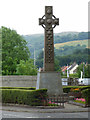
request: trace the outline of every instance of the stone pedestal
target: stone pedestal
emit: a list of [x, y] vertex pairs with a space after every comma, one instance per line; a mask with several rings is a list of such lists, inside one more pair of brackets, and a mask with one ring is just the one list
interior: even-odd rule
[[57, 95], [55, 96], [62, 94], [63, 92], [62, 85], [61, 76], [60, 78], [60, 73], [58, 72], [52, 71], [48, 72], [50, 71], [46, 72], [38, 72], [37, 78], [37, 82], [36, 89], [45, 88], [47, 88], [48, 92], [47, 90], [48, 94], [49, 95]]

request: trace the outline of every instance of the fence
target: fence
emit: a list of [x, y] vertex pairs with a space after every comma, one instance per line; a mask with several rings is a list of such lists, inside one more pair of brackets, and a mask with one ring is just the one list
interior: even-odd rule
[[44, 106], [48, 106], [46, 105], [50, 106], [48, 105], [53, 106], [57, 106], [61, 108], [61, 107], [64, 108], [65, 101], [66, 102], [70, 101], [69, 100], [68, 94], [62, 94], [57, 96], [53, 95], [54, 96], [48, 96], [46, 100], [42, 100], [44, 101]]

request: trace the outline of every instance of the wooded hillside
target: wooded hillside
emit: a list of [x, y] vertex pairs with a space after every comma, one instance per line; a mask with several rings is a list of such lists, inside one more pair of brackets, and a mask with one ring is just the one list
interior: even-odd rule
[[[57, 44], [54, 46], [59, 46], [60, 43], [63, 43], [65, 47], [66, 45], [67, 47], [67, 42], [70, 42], [71, 40], [72, 43], [73, 44], [68, 46], [73, 46], [75, 49], [75, 45], [76, 46], [76, 50], [78, 45], [80, 50], [81, 48], [81, 51], [84, 47], [84, 50], [87, 46], [86, 44], [88, 43], [84, 40], [88, 39], [88, 35], [90, 38], [90, 31], [89, 33], [87, 32], [61, 32], [63, 33], [58, 33], [54, 34], [54, 44]], [[37, 34], [33, 35], [26, 35], [22, 37], [27, 41], [28, 44], [27, 45], [31, 53], [31, 58], [34, 58], [34, 49], [35, 47], [35, 52], [36, 58], [37, 58], [44, 47], [44, 35], [42, 34]], [[55, 52], [58, 56], [58, 49], [57, 51], [55, 47]], [[83, 44], [83, 48], [82, 46], [80, 42], [84, 43]], [[59, 49], [59, 52], [61, 55], [60, 51]], [[74, 52], [73, 49], [72, 52]], [[67, 53], [69, 53], [68, 50]], [[75, 42], [72, 41], [77, 41]], [[69, 54], [64, 54], [67, 55]], [[79, 44], [78, 42], [79, 40]], [[77, 46], [76, 43], [77, 42]]]

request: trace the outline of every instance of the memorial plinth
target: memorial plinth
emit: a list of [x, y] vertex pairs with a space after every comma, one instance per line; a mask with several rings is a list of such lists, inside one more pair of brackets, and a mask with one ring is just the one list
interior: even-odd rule
[[52, 71], [54, 72], [48, 71], [50, 72], [38, 72], [37, 81], [37, 87], [36, 88], [38, 89], [43, 88], [47, 88], [48, 92], [47, 90], [48, 95], [51, 95], [49, 96], [54, 95], [59, 95], [63, 93], [62, 86], [61, 78], [60, 77], [60, 73], [58, 72]]
[[59, 95], [63, 93], [62, 87], [61, 76], [60, 78], [60, 73], [59, 73], [55, 71], [54, 70], [54, 48], [53, 33], [53, 27], [54, 29], [56, 25], [59, 25], [59, 19], [54, 16], [53, 13], [53, 7], [51, 6], [45, 6], [45, 15], [41, 18], [39, 18], [39, 25], [42, 25], [43, 29], [44, 27], [45, 32], [44, 47], [44, 67], [43, 71], [39, 71], [37, 77], [37, 82], [36, 89], [45, 88], [49, 89], [48, 90], [48, 94], [51, 95]]

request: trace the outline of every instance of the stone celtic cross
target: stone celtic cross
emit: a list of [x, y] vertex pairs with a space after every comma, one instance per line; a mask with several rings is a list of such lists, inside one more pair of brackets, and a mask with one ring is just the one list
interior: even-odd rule
[[44, 49], [44, 71], [54, 71], [54, 48], [53, 33], [53, 27], [54, 29], [56, 25], [59, 25], [59, 18], [56, 18], [53, 14], [53, 7], [51, 6], [45, 6], [45, 15], [41, 18], [39, 18], [39, 25], [43, 25], [42, 26], [45, 30], [45, 34]]

